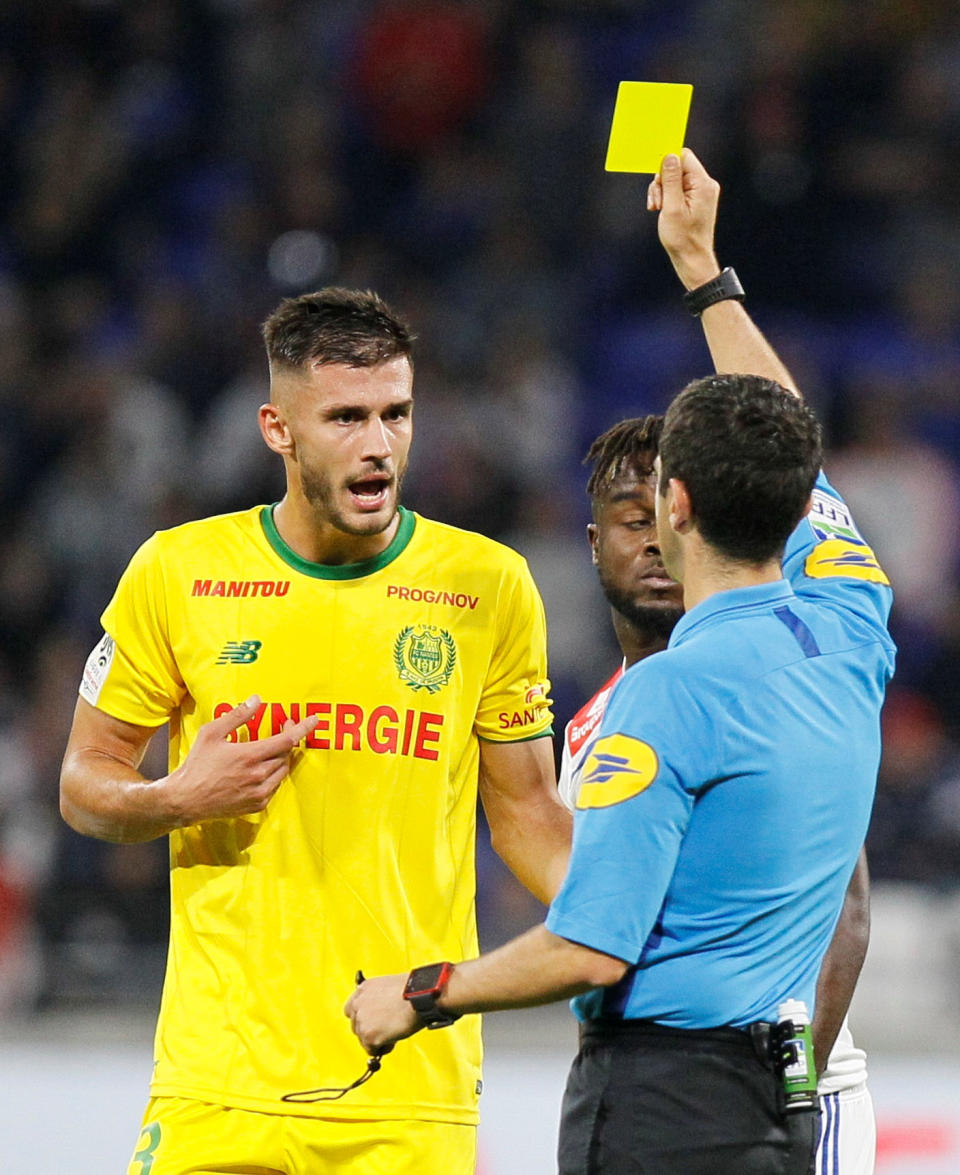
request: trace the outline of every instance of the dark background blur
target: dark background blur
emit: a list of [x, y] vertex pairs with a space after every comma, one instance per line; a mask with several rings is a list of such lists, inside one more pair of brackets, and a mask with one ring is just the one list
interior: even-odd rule
[[[74, 836], [57, 816], [57, 774], [83, 661], [101, 633], [98, 618], [132, 550], [156, 528], [280, 496], [281, 466], [260, 442], [254, 414], [268, 392], [258, 325], [281, 297], [330, 283], [377, 288], [419, 331], [417, 435], [405, 499], [418, 510], [501, 539], [526, 553], [547, 603], [558, 730], [618, 661], [586, 549], [583, 454], [591, 438], [621, 416], [660, 410], [685, 381], [708, 371], [708, 356], [644, 208], [645, 178], [603, 172], [609, 121], [619, 79], [693, 82], [695, 89], [687, 140], [722, 183], [718, 255], [739, 270], [755, 317], [777, 345], [826, 425], [831, 472], [894, 581], [900, 665], [885, 716], [886, 749], [869, 849], [875, 878], [960, 888], [960, 391], [960, 23], [956, 3], [830, 0], [623, 1], [374, 0], [7, 0], [0, 4], [0, 601], [0, 1010], [156, 999], [166, 936], [165, 845], [109, 846]], [[539, 910], [495, 861], [480, 836], [480, 913], [489, 944], [531, 924]], [[161, 747], [147, 769], [163, 772]]]

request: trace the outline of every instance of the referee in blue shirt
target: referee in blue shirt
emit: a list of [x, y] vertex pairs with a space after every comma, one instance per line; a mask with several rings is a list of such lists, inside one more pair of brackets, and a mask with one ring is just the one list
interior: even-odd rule
[[632, 666], [617, 686], [582, 771], [569, 871], [543, 925], [479, 959], [365, 981], [345, 1009], [366, 1049], [376, 1052], [428, 1024], [434, 1028], [464, 1013], [530, 1005], [573, 995], [582, 1044], [564, 1098], [559, 1153], [561, 1175], [794, 1175], [813, 1169], [816, 1111], [788, 1114], [767, 1038], [784, 1000], [804, 1000], [812, 1015], [817, 976], [867, 829], [880, 753], [879, 714], [895, 654], [885, 626], [892, 595], [886, 578], [839, 496], [822, 475], [819, 429], [783, 366], [741, 306], [742, 292], [731, 270], [720, 272], [712, 248], [719, 188], [692, 153], [667, 158], [648, 196], [664, 246], [687, 289], [687, 307], [700, 317], [718, 374], [688, 385], [666, 412], [658, 460], [657, 530], [664, 567], [683, 584], [685, 610], [666, 649]]

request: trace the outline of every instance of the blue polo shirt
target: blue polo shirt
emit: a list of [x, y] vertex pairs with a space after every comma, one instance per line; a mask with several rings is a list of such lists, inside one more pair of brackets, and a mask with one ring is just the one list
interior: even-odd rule
[[573, 1001], [577, 1016], [644, 1018], [687, 1029], [776, 1020], [778, 1003], [795, 996], [813, 1008], [816, 982], [868, 824], [880, 754], [879, 714], [896, 653], [885, 628], [892, 596], [886, 578], [840, 498], [821, 474], [814, 495], [814, 508], [789, 540], [780, 582], [716, 593], [686, 614], [674, 630], [668, 649], [638, 663], [625, 674], [610, 700], [600, 732], [584, 762], [569, 872], [545, 922], [552, 932], [631, 963], [623, 982], [590, 992]]

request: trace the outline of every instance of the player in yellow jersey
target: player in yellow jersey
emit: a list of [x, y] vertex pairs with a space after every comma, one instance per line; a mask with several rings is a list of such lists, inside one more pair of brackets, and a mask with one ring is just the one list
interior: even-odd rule
[[[103, 616], [105, 635], [87, 663], [62, 773], [61, 806], [66, 821], [83, 834], [125, 843], [170, 835], [172, 929], [149, 1104], [128, 1175], [236, 1172], [473, 1172], [482, 1051], [475, 1017], [427, 1034], [386, 1060], [371, 1080], [355, 1084], [367, 1060], [340, 1009], [359, 968], [373, 974], [403, 971], [425, 958], [460, 960], [476, 954], [474, 842], [478, 783], [496, 849], [519, 878], [542, 900], [550, 900], [565, 873], [570, 826], [554, 785], [542, 604], [522, 557], [491, 540], [422, 518], [398, 505], [412, 432], [412, 335], [375, 295], [330, 289], [284, 301], [264, 326], [271, 377], [271, 402], [259, 410], [263, 439], [284, 461], [288, 488], [281, 503], [186, 524], [154, 535], [136, 552]], [[170, 719], [170, 774], [148, 781], [137, 769], [152, 734]]]

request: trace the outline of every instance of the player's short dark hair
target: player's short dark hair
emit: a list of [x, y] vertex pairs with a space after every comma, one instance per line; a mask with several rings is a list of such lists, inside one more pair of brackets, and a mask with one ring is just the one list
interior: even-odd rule
[[310, 361], [358, 367], [370, 367], [398, 356], [406, 356], [411, 363], [415, 337], [408, 325], [399, 318], [376, 293], [336, 287], [328, 287], [315, 292], [284, 299], [263, 324], [261, 329], [270, 363], [290, 367], [299, 367]]
[[821, 431], [813, 412], [799, 399], [774, 381], [753, 375], [721, 374], [694, 381], [677, 396], [666, 413], [660, 441], [660, 493], [664, 492], [671, 477], [683, 481], [690, 495], [695, 521], [703, 538], [727, 558], [759, 565], [782, 555], [787, 539], [802, 517], [822, 462]]
[[595, 515], [600, 501], [609, 491], [613, 483], [624, 470], [628, 469], [641, 479], [652, 474], [664, 418], [656, 414], [620, 421], [595, 439], [588, 450], [584, 463], [593, 465], [586, 489]]

